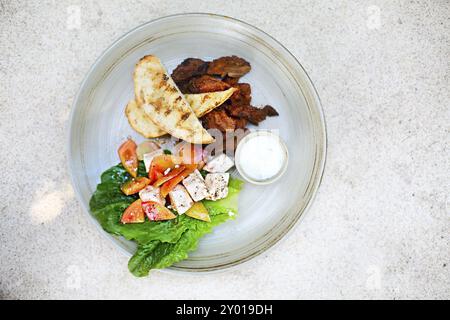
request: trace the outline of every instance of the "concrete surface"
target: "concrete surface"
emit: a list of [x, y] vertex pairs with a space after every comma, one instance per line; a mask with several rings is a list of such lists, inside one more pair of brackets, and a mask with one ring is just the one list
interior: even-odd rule
[[[0, 251], [0, 294], [2, 298], [180, 298], [382, 298], [395, 299], [418, 298], [450, 298], [449, 122], [450, 118], [450, 5], [448, 1], [255, 1], [94, 1], [0, 1], [0, 162], [4, 171], [0, 175], [1, 246]], [[72, 101], [82, 79], [93, 62], [105, 48], [126, 31], [146, 21], [169, 14], [192, 11], [220, 13], [244, 20], [259, 27], [274, 36], [297, 56], [313, 79], [322, 101], [328, 127], [329, 151], [325, 175], [315, 203], [301, 224], [278, 248], [236, 270], [211, 275], [191, 276], [155, 272], [148, 278], [136, 279], [127, 272], [127, 258], [100, 235], [83, 213], [73, 194], [66, 167], [66, 150], [68, 117]]]

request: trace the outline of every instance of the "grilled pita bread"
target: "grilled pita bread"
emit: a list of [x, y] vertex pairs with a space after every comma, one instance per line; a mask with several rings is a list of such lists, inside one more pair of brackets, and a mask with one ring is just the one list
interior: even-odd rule
[[[167, 134], [155, 124], [145, 112], [143, 108], [135, 100], [131, 100], [126, 106], [125, 113], [132, 128], [142, 135], [147, 138], [154, 138]], [[235, 88], [231, 88], [224, 91], [196, 94], [186, 94], [185, 97], [197, 117], [199, 118], [221, 105], [238, 89]]]
[[161, 136], [167, 133], [162, 130], [156, 125], [154, 123], [150, 118], [145, 112], [142, 106], [138, 105], [135, 100], [131, 100], [127, 105], [125, 109], [125, 113], [129, 123], [132, 128], [146, 138], [153, 138]]
[[229, 89], [222, 91], [204, 93], [196, 94], [185, 94], [186, 99], [195, 113], [195, 115], [199, 118], [221, 105], [228, 99], [229, 99], [234, 92], [239, 89], [233, 88], [229, 88]]
[[162, 130], [176, 137], [194, 144], [208, 144], [214, 141], [213, 137], [206, 131], [190, 106], [188, 102], [169, 75], [159, 59], [151, 54], [142, 58], [136, 66], [134, 73], [134, 79], [136, 100], [138, 105], [143, 108], [149, 118]]

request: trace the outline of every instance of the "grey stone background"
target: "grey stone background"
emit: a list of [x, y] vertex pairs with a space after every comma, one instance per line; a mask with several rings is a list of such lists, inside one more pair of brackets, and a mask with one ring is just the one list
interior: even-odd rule
[[[450, 118], [450, 5], [448, 0], [424, 1], [177, 1], [0, 1], [0, 161], [3, 169], [0, 175], [0, 297], [5, 298], [237, 298], [396, 298], [450, 298], [449, 122]], [[104, 49], [125, 32], [146, 21], [169, 14], [194, 11], [218, 13], [242, 19], [273, 35], [299, 59], [314, 81], [322, 101], [328, 128], [329, 150], [323, 182], [315, 202], [299, 226], [277, 248], [235, 270], [202, 276], [180, 275], [156, 272], [146, 279], [136, 279], [127, 271], [127, 258], [100, 234], [83, 213], [74, 196], [67, 172], [66, 153], [68, 118], [74, 96], [89, 67]]]

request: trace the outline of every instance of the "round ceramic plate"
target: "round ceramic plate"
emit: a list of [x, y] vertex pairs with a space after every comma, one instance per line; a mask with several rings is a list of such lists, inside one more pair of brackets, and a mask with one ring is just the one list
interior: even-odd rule
[[[294, 226], [310, 204], [319, 185], [324, 167], [326, 148], [326, 136], [324, 120], [318, 96], [306, 72], [292, 54], [273, 38], [255, 27], [229, 17], [207, 14], [184, 14], [165, 17], [140, 26], [121, 37], [98, 58], [83, 82], [74, 103], [70, 122], [69, 167], [75, 191], [85, 210], [89, 213], [89, 200], [99, 182], [101, 173], [119, 162], [117, 151], [118, 146], [130, 135], [137, 143], [145, 140], [130, 127], [124, 114], [124, 108], [133, 95], [132, 75], [134, 66], [141, 57], [150, 54], [158, 56], [170, 73], [184, 58], [193, 57], [209, 60], [223, 56], [236, 55], [245, 59], [251, 63], [252, 69], [241, 81], [250, 83], [252, 88], [252, 101], [254, 105], [267, 104], [274, 106], [280, 115], [267, 119], [258, 126], [262, 129], [276, 129], [287, 144], [289, 155], [289, 164], [284, 176], [272, 184], [263, 186], [246, 183], [239, 200], [239, 212], [237, 218], [215, 228], [214, 232], [202, 238], [197, 250], [191, 253], [188, 259], [173, 265], [171, 269], [186, 271], [213, 271], [237, 265], [258, 255], [274, 245]], [[130, 255], [136, 250], [133, 243], [104, 232], [93, 217], [89, 215], [102, 233]]]

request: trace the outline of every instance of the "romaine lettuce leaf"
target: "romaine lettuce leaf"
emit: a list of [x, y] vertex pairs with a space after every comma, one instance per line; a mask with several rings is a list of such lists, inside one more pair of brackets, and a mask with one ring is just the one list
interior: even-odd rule
[[[190, 251], [195, 250], [200, 238], [211, 231], [213, 227], [233, 217], [230, 212], [237, 214], [237, 198], [243, 182], [234, 178], [230, 179], [228, 198], [217, 201], [202, 201], [210, 214], [211, 222], [205, 222], [182, 215], [172, 220], [156, 222], [147, 220], [143, 223], [133, 224], [121, 224], [120, 219], [123, 212], [138, 196], [125, 196], [120, 189], [121, 185], [132, 178], [120, 164], [105, 171], [101, 176], [101, 181], [89, 202], [91, 211], [105, 231], [135, 241], [138, 245], [137, 250], [128, 263], [130, 272], [137, 276], [146, 276], [151, 269], [158, 269], [168, 267], [174, 263], [187, 258]], [[146, 176], [144, 165], [140, 161], [138, 175]]]

